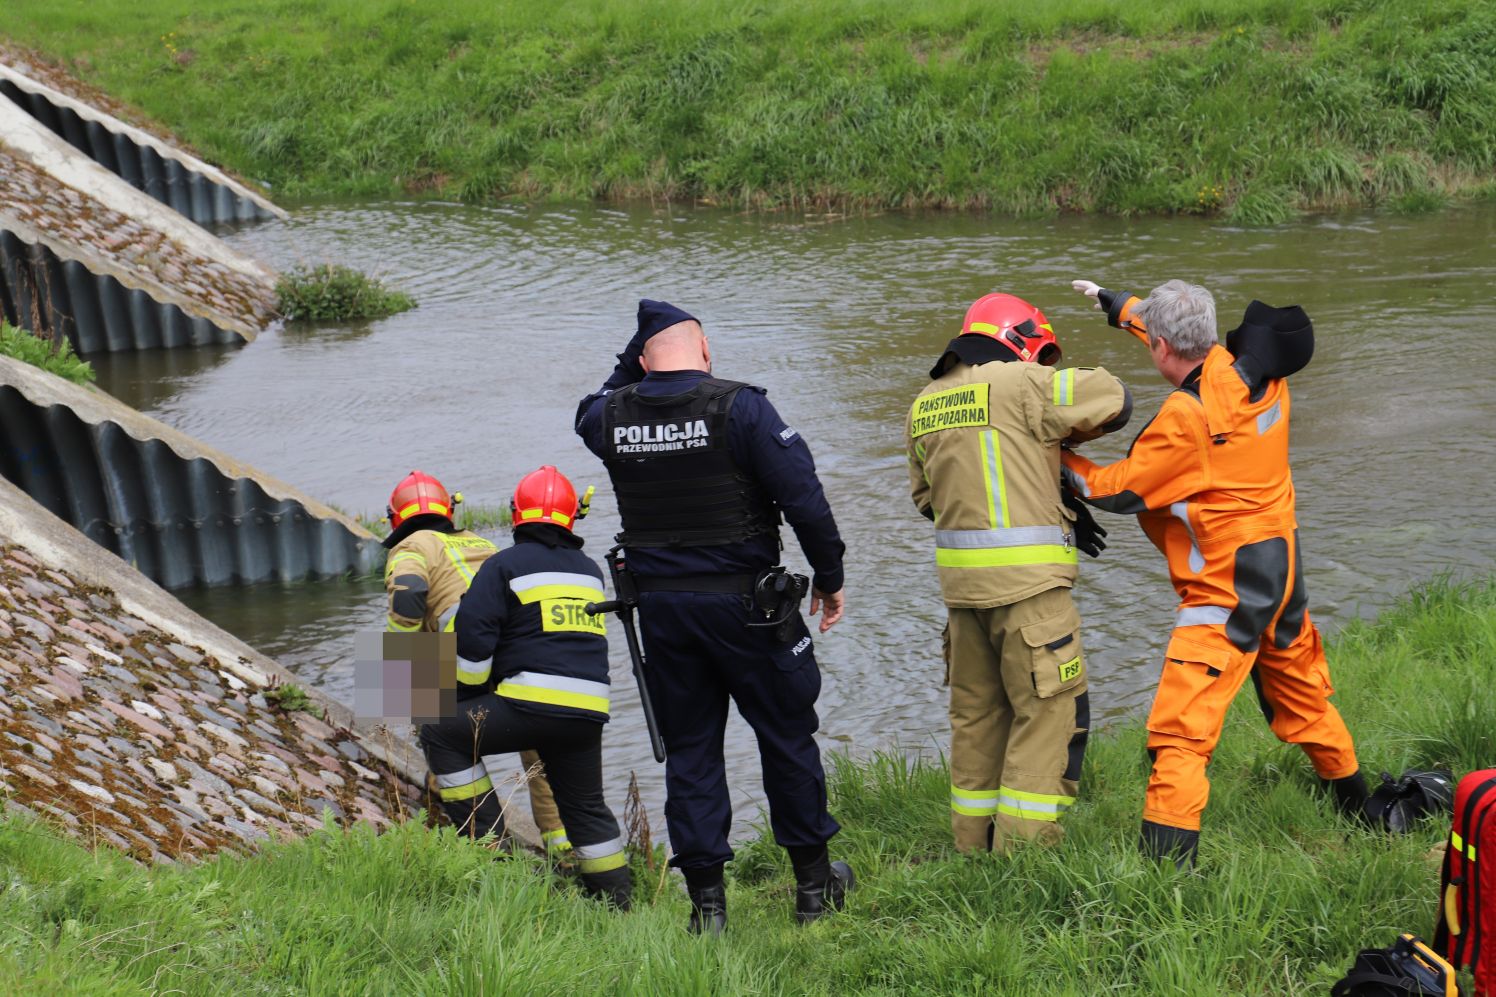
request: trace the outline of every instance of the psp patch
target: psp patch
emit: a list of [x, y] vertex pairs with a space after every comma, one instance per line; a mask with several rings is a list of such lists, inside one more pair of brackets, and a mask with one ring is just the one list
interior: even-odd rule
[[601, 614], [590, 614], [585, 611], [587, 603], [576, 599], [543, 599], [540, 603], [542, 626], [543, 632], [580, 632], [606, 636], [606, 623], [605, 616]]
[[1059, 665], [1059, 678], [1062, 683], [1071, 681], [1080, 675], [1082, 668], [1081, 658], [1078, 656], [1070, 660]]
[[915, 438], [937, 431], [954, 428], [985, 427], [990, 424], [989, 394], [991, 385], [987, 383], [976, 383], [942, 390], [921, 396], [914, 401], [911, 411], [911, 436]]

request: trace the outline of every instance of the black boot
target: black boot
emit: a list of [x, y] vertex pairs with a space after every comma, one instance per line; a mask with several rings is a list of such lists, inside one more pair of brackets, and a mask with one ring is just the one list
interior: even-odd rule
[[828, 913], [841, 910], [844, 905], [845, 895], [855, 886], [855, 876], [849, 865], [843, 861], [830, 862], [826, 848], [822, 846], [788, 848], [795, 871], [797, 885], [795, 915], [797, 921], [802, 924], [814, 921]]
[[632, 873], [626, 865], [621, 868], [599, 873], [582, 873], [580, 877], [585, 892], [588, 896], [608, 903], [620, 911], [630, 911], [633, 885]]
[[1363, 773], [1359, 770], [1351, 775], [1333, 780], [1320, 779], [1321, 785], [1329, 790], [1339, 811], [1347, 818], [1365, 824], [1372, 824], [1373, 820], [1367, 810], [1370, 791]]
[[724, 932], [727, 924], [726, 900], [722, 866], [718, 865], [704, 869], [683, 869], [687, 884], [687, 891], [692, 907], [688, 928], [691, 934], [707, 934], [718, 936]]
[[1141, 827], [1140, 850], [1145, 857], [1160, 861], [1171, 861], [1181, 870], [1193, 869], [1196, 861], [1200, 832], [1177, 828], [1144, 820]]

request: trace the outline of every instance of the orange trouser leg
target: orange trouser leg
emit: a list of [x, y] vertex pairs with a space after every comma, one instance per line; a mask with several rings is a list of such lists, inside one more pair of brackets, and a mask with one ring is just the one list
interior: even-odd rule
[[1154, 760], [1145, 796], [1144, 821], [1197, 832], [1210, 793], [1206, 769], [1219, 738], [1231, 702], [1250, 674], [1255, 652], [1242, 652], [1230, 643], [1221, 626], [1188, 626], [1175, 628], [1166, 655], [1158, 689], [1148, 720], [1148, 748]]
[[1338, 779], [1355, 773], [1359, 768], [1352, 738], [1339, 712], [1327, 699], [1333, 692], [1320, 632], [1307, 617], [1299, 635], [1287, 648], [1278, 648], [1271, 637], [1263, 639], [1253, 674], [1270, 728], [1281, 741], [1301, 746], [1318, 774], [1323, 779]]

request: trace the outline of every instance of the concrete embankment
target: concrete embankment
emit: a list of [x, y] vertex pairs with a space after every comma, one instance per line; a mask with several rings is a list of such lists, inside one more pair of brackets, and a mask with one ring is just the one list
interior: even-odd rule
[[165, 588], [321, 578], [374, 571], [385, 555], [376, 538], [348, 517], [277, 480], [123, 404], [97, 389], [76, 385], [17, 360], [0, 356], [0, 473], [98, 545], [118, 555]]
[[366, 820], [381, 826], [421, 807], [424, 764], [410, 742], [384, 729], [353, 734], [349, 711], [309, 693], [326, 718], [271, 707], [265, 689], [292, 679], [283, 669], [200, 617], [114, 557], [104, 553], [4, 480], [0, 482], [0, 777], [7, 805], [60, 823], [87, 840], [114, 845], [144, 860], [193, 856], [224, 848], [245, 849], [272, 833], [288, 836], [321, 826], [325, 809], [340, 821]]
[[80, 353], [251, 340], [277, 317], [274, 274], [92, 161], [7, 98], [0, 96], [0, 315], [13, 324], [43, 332], [61, 331]]
[[285, 218], [287, 213], [256, 191], [217, 168], [90, 103], [87, 94], [80, 92], [58, 73], [28, 60], [0, 65], [0, 96], [5, 96], [101, 166], [198, 224]]

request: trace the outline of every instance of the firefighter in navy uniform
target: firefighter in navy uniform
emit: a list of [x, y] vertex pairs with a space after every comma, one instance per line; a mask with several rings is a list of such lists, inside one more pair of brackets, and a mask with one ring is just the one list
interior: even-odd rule
[[[470, 531], [457, 529], [452, 519], [462, 495], [452, 497], [437, 478], [414, 470], [395, 487], [386, 509], [392, 533], [382, 542], [389, 551], [385, 573], [388, 604], [386, 631], [393, 633], [436, 632], [451, 631], [459, 602], [482, 563], [497, 552], [496, 545]], [[533, 816], [548, 853], [564, 853], [571, 850], [550, 789], [534, 751], [528, 750], [519, 753], [527, 778]], [[477, 833], [487, 833], [491, 828], [479, 827]]]
[[721, 932], [726, 922], [723, 867], [734, 854], [728, 843], [731, 809], [724, 768], [723, 739], [730, 698], [757, 735], [774, 839], [788, 851], [797, 881], [796, 918], [803, 923], [840, 908], [854, 877], [845, 862], [830, 862], [827, 843], [840, 828], [826, 808], [825, 776], [814, 734], [820, 724], [814, 705], [822, 685], [809, 634], [787, 575], [771, 570], [779, 564], [781, 512], [794, 530], [813, 572], [810, 609], [824, 633], [843, 616], [843, 546], [805, 441], [783, 422], [761, 388], [713, 378], [707, 341], [696, 318], [665, 302], [642, 300], [635, 334], [603, 388], [581, 400], [575, 430], [607, 466], [619, 504], [625, 561], [637, 584], [648, 680], [668, 754], [666, 818], [676, 866], [683, 871], [692, 905], [691, 931]]
[[486, 559], [463, 598], [455, 620], [458, 685], [488, 689], [478, 696], [460, 694], [456, 715], [421, 727], [421, 743], [437, 780], [444, 810], [456, 826], [503, 829], [503, 802], [482, 764], [483, 755], [534, 748], [546, 769], [587, 893], [627, 909], [633, 888], [618, 824], [603, 797], [600, 733], [609, 716], [609, 669], [603, 617], [585, 613], [587, 603], [603, 600], [602, 570], [579, 549], [583, 542], [572, 532], [581, 507], [570, 483], [555, 467], [545, 466], [522, 478], [511, 501], [514, 545]]

